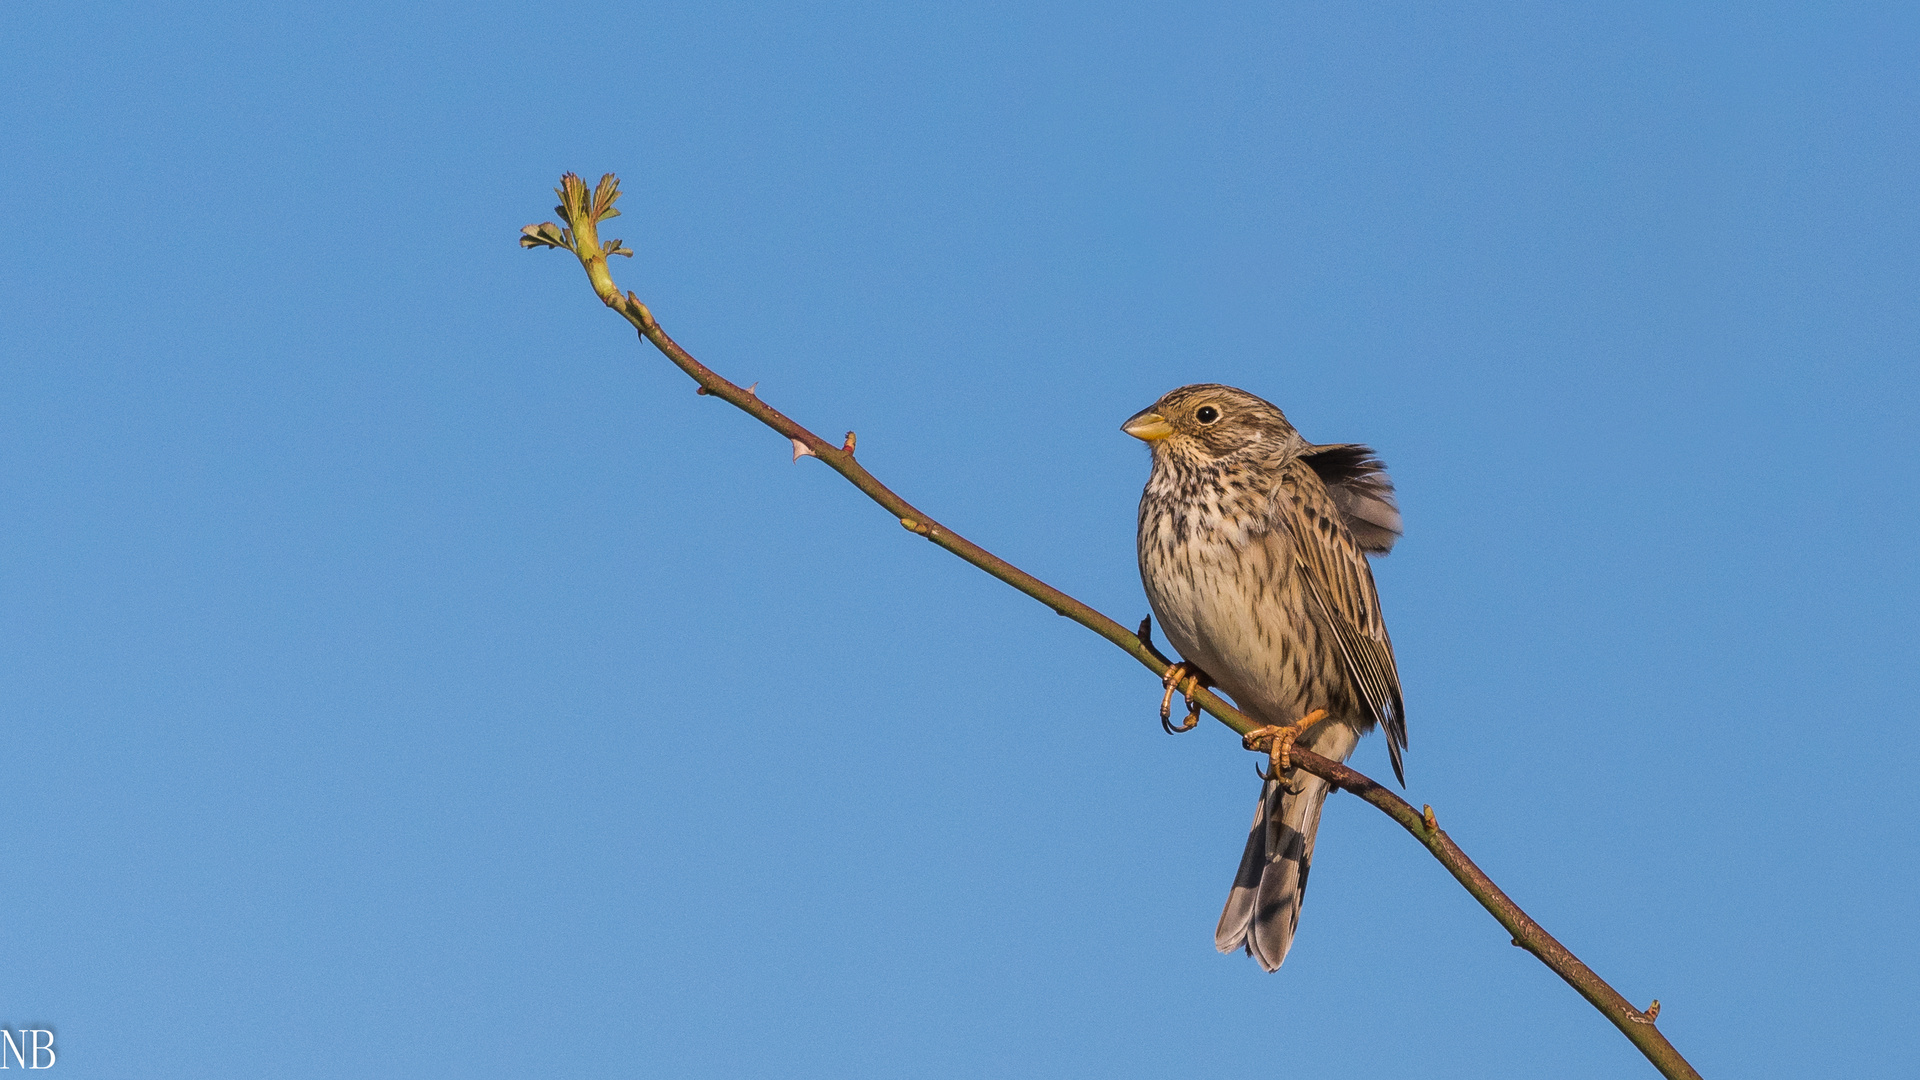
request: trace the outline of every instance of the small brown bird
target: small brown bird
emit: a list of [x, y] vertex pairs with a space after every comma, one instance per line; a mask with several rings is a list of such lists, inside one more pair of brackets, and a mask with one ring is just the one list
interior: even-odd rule
[[1222, 384], [1179, 387], [1125, 423], [1122, 430], [1150, 445], [1152, 465], [1138, 513], [1138, 552], [1142, 580], [1154, 615], [1183, 659], [1167, 676], [1167, 702], [1177, 687], [1210, 684], [1226, 692], [1244, 713], [1266, 725], [1245, 740], [1250, 749], [1267, 749], [1272, 759], [1240, 866], [1216, 932], [1216, 946], [1224, 953], [1243, 947], [1269, 972], [1278, 968], [1292, 945], [1328, 783], [1314, 775], [1285, 768], [1290, 744], [1342, 762], [1375, 724], [1385, 727], [1394, 773], [1404, 783], [1401, 754], [1407, 740], [1396, 665], [1366, 555], [1388, 552], [1403, 530], [1385, 468], [1364, 445], [1311, 445], [1270, 402]]

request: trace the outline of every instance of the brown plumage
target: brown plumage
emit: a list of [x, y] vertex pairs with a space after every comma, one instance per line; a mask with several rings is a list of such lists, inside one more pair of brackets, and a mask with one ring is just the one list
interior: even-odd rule
[[[1362, 733], [1383, 725], [1396, 777], [1403, 777], [1401, 753], [1406, 741], [1401, 695], [1393, 654], [1366, 555], [1388, 552], [1402, 530], [1385, 469], [1365, 446], [1308, 444], [1275, 406], [1235, 388], [1205, 383], [1173, 390], [1123, 426], [1152, 447], [1152, 469], [1140, 504], [1138, 543], [1141, 576], [1154, 614], [1181, 657], [1262, 724], [1288, 726], [1318, 708], [1329, 714], [1299, 737], [1297, 745], [1338, 761], [1348, 758]], [[1266, 780], [1238, 873], [1216, 932], [1216, 946], [1224, 953], [1243, 947], [1268, 971], [1278, 968], [1292, 944], [1328, 784], [1300, 769]]]

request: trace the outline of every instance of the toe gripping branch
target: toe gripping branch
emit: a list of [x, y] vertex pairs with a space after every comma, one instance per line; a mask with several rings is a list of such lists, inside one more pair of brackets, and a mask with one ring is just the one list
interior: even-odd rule
[[[1160, 720], [1164, 730], [1171, 735], [1192, 730], [1198, 723], [1202, 711], [1194, 696], [1197, 688], [1211, 685], [1204, 673], [1186, 662], [1180, 662], [1171, 666], [1163, 677], [1165, 691], [1160, 707]], [[1187, 707], [1187, 714], [1178, 726], [1170, 722], [1172, 698], [1176, 692], [1182, 693]]]
[[[1185, 662], [1172, 662], [1155, 647], [1151, 639], [1151, 615], [1143, 620], [1137, 632], [1140, 641], [1151, 654], [1169, 666], [1162, 679], [1165, 690], [1158, 715], [1163, 728], [1169, 735], [1192, 731], [1198, 725], [1201, 709], [1194, 696], [1198, 688], [1211, 686], [1210, 680], [1196, 667]], [[1176, 691], [1183, 694], [1187, 708], [1187, 714], [1182, 723], [1176, 726], [1171, 721], [1171, 703]]]
[[1326, 709], [1315, 709], [1293, 725], [1269, 725], [1255, 730], [1243, 736], [1243, 746], [1250, 751], [1263, 751], [1269, 753], [1269, 770], [1262, 772], [1256, 765], [1256, 771], [1263, 780], [1271, 780], [1291, 769], [1290, 753], [1295, 741], [1311, 727], [1328, 716]]

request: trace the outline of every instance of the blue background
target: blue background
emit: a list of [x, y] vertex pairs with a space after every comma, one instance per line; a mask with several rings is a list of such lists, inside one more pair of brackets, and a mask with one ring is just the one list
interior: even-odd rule
[[[11, 5], [0, 19], [0, 192], [11, 234], [0, 262], [0, 822], [0, 1023], [57, 1029], [60, 1075], [79, 1077], [1652, 1076], [1621, 1035], [1507, 937], [1403, 831], [1349, 796], [1330, 802], [1297, 949], [1277, 976], [1209, 944], [1256, 794], [1252, 757], [1217, 723], [1172, 741], [1156, 725], [1156, 680], [1106, 643], [906, 533], [826, 469], [691, 385], [594, 300], [572, 257], [514, 246], [563, 169], [625, 179], [619, 276], [695, 354], [826, 435], [857, 429], [862, 461], [945, 523], [1130, 624], [1144, 614], [1131, 533], [1146, 456], [1116, 425], [1172, 385], [1217, 379], [1269, 396], [1314, 440], [1373, 443], [1400, 484], [1408, 537], [1377, 569], [1410, 711], [1409, 792], [1530, 912], [1637, 1003], [1662, 999], [1661, 1027], [1707, 1076], [1897, 1075], [1918, 1053], [1914, 724], [1920, 17], [1911, 5], [940, 4], [247, 5]], [[1354, 762], [1388, 772], [1378, 738]]]

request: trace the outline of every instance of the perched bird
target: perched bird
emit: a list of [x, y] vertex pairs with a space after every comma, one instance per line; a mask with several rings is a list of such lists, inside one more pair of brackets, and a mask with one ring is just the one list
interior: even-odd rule
[[1246, 738], [1249, 749], [1268, 749], [1273, 760], [1215, 940], [1222, 953], [1244, 947], [1268, 972], [1278, 968], [1292, 945], [1328, 783], [1302, 770], [1285, 769], [1290, 744], [1342, 762], [1376, 724], [1385, 728], [1394, 774], [1404, 783], [1401, 754], [1406, 742], [1402, 697], [1393, 653], [1366, 555], [1388, 552], [1403, 529], [1384, 467], [1366, 446], [1309, 444], [1274, 405], [1251, 394], [1224, 385], [1202, 384], [1176, 388], [1122, 426], [1151, 447], [1151, 468], [1138, 515], [1138, 562], [1151, 609], [1183, 661], [1168, 673], [1162, 712], [1177, 686], [1212, 685], [1227, 693], [1243, 712], [1266, 726]]

